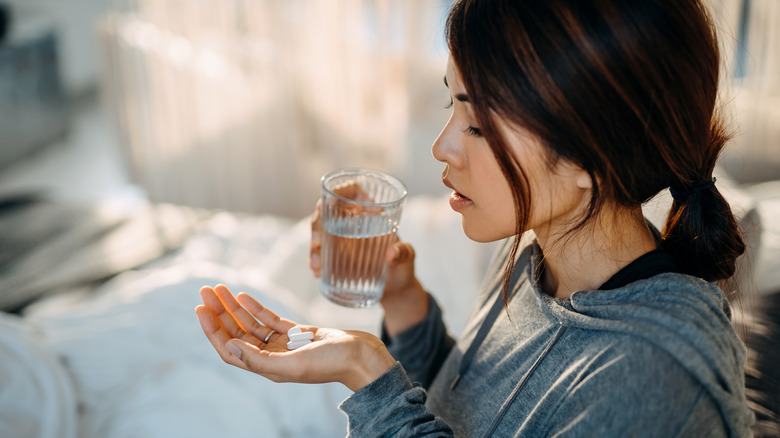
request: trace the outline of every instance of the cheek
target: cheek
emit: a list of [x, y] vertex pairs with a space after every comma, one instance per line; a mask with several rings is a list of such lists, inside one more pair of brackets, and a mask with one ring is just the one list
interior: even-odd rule
[[489, 212], [492, 216], [492, 227], [497, 230], [503, 235], [499, 238], [507, 237], [514, 234], [517, 221], [512, 187], [505, 177], [498, 163], [491, 153], [490, 158], [490, 167], [488, 175], [490, 175], [489, 182], [486, 186], [486, 191], [485, 195], [490, 199], [489, 206]]
[[503, 228], [511, 227], [514, 232], [516, 220], [516, 214], [512, 190], [508, 182], [502, 179], [501, 184], [495, 188], [494, 195], [496, 199], [494, 205], [495, 205], [497, 224], [501, 224]]
[[462, 220], [463, 229], [467, 236], [473, 240], [481, 242], [490, 242], [506, 238], [515, 234], [516, 228], [516, 217], [512, 193], [508, 183], [502, 177], [498, 180], [491, 181], [483, 195], [483, 200], [475, 210], [464, 214]]

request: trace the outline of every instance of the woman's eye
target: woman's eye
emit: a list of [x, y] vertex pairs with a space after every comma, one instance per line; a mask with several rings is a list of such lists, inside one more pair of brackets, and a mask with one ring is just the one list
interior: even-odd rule
[[464, 131], [469, 135], [471, 135], [477, 137], [481, 137], [482, 135], [481, 130], [472, 126], [470, 126]]
[[450, 97], [449, 103], [444, 106], [445, 109], [451, 109], [453, 106], [453, 101]]

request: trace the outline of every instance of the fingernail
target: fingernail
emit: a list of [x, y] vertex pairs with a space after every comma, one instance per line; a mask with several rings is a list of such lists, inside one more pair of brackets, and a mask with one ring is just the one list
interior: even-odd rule
[[313, 231], [311, 237], [313, 242], [319, 242], [320, 236], [319, 237], [319, 232], [315, 231]]
[[233, 343], [229, 342], [225, 344], [225, 346], [226, 350], [239, 359], [241, 359], [242, 350], [236, 345]]
[[312, 254], [311, 259], [311, 265], [313, 269], [315, 269], [319, 268], [320, 264], [320, 260], [319, 255], [315, 254]]

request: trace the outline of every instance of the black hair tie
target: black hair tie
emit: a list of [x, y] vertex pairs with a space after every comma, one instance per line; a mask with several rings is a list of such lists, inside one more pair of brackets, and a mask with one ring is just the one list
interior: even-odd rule
[[676, 189], [676, 188], [670, 186], [669, 190], [673, 199], [680, 202], [685, 200], [691, 196], [704, 190], [709, 189], [715, 185], [716, 179], [714, 176], [711, 181], [695, 186], [687, 190]]

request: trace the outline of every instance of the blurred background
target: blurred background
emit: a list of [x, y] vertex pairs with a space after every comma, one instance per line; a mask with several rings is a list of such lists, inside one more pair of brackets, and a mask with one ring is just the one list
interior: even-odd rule
[[[443, 37], [444, 16], [451, 0], [120, 0], [3, 0], [0, 52], [0, 193], [40, 189], [66, 199], [127, 196], [191, 206], [298, 217], [308, 214], [319, 193], [319, 177], [333, 167], [364, 166], [390, 171], [406, 181], [411, 194], [443, 194], [439, 178], [441, 166], [430, 156], [430, 146], [448, 117], [446, 89], [441, 84], [447, 53]], [[780, 178], [780, 1], [775, 0], [708, 0], [717, 17], [724, 51], [724, 103], [739, 133], [722, 159], [722, 166], [736, 181], [747, 184]]]
[[[452, 0], [0, 0], [0, 436], [78, 438], [257, 436], [258, 424], [276, 426], [266, 437], [343, 437], [347, 422], [335, 406], [348, 395], [341, 385], [278, 385], [222, 363], [204, 338], [193, 314], [201, 285], [228, 284], [236, 291], [246, 291], [284, 316], [318, 325], [378, 332], [381, 309], [346, 309], [326, 301], [307, 269], [310, 229], [308, 218], [319, 195], [319, 176], [336, 167], [362, 166], [385, 170], [405, 180], [411, 194], [402, 219], [402, 237], [415, 246], [417, 275], [439, 302], [449, 329], [457, 336], [471, 311], [492, 247], [468, 240], [461, 231], [460, 218], [450, 210], [440, 176], [443, 165], [432, 158], [429, 148], [449, 116], [447, 91], [442, 82], [448, 55], [443, 36], [445, 16]], [[780, 319], [780, 100], [780, 0], [707, 0], [716, 17], [723, 54], [722, 107], [736, 134], [718, 163], [718, 187], [734, 208], [750, 250], [740, 264], [735, 321], [750, 333], [746, 382], [751, 406], [757, 414], [756, 437], [780, 437], [780, 377], [777, 372]], [[660, 225], [671, 201], [663, 190], [649, 219]]]
[[0, 183], [4, 190], [37, 184], [67, 196], [133, 194], [184, 205], [299, 217], [309, 213], [319, 193], [319, 176], [336, 167], [363, 166], [387, 170], [406, 180], [411, 193], [443, 193], [438, 164], [430, 157], [430, 145], [449, 114], [442, 107], [449, 101], [442, 80], [447, 53], [443, 38], [444, 15], [450, 3], [446, 0], [404, 1], [195, 1], [20, 0], [4, 2], [11, 21], [1, 50], [2, 157]]

